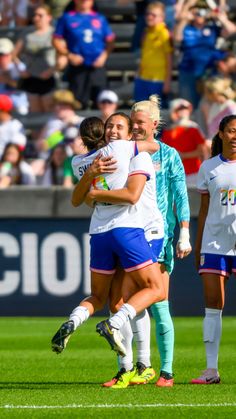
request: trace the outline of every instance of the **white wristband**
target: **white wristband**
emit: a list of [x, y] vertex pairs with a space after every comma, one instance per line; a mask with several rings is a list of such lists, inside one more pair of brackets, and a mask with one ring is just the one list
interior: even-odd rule
[[180, 229], [180, 233], [178, 242], [178, 246], [180, 251], [185, 251], [191, 249], [191, 245], [189, 239], [190, 239], [189, 230], [187, 227], [183, 227]]

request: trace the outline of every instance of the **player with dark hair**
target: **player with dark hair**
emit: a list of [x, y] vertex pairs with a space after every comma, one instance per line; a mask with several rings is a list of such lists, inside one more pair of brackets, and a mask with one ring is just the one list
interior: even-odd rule
[[222, 311], [224, 306], [225, 296], [225, 287], [228, 279], [231, 274], [236, 272], [236, 115], [229, 115], [222, 119], [219, 125], [219, 133], [214, 137], [212, 147], [212, 158], [202, 163], [198, 176], [198, 188], [201, 194], [201, 205], [198, 220], [198, 230], [196, 242], [196, 264], [203, 281], [205, 304], [205, 316], [203, 324], [203, 336], [206, 352], [206, 369], [198, 378], [191, 380], [192, 384], [216, 384], [220, 382], [220, 377], [218, 371], [218, 353], [222, 328]]

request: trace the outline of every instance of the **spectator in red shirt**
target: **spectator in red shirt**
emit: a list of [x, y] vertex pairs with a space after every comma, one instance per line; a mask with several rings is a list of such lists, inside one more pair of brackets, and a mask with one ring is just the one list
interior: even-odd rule
[[162, 141], [168, 145], [176, 149], [180, 155], [185, 169], [187, 186], [190, 187], [196, 187], [196, 182], [197, 174], [201, 164], [201, 161], [207, 158], [208, 156], [206, 141], [198, 125], [193, 121], [190, 118], [192, 111], [192, 107], [191, 103], [184, 99], [179, 98], [174, 100], [170, 103], [170, 111], [171, 125], [163, 129], [162, 136]]

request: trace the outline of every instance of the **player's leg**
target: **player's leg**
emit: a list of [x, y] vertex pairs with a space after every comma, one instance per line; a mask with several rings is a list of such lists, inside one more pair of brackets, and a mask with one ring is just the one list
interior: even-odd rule
[[[131, 279], [132, 279], [139, 289], [135, 294], [131, 296], [118, 312], [107, 321], [102, 322], [97, 325], [97, 332], [108, 340], [113, 350], [117, 350], [112, 344], [112, 338], [111, 338], [113, 331], [120, 330], [123, 325], [153, 303], [164, 299], [164, 291], [162, 282], [160, 269], [157, 263], [153, 263], [153, 254], [146, 240], [142, 229], [113, 229], [114, 233], [116, 237], [117, 251], [124, 269], [128, 272]], [[125, 354], [120, 351], [121, 356]], [[118, 232], [114, 230], [119, 230]]]
[[160, 376], [156, 384], [159, 387], [172, 387], [174, 382], [172, 366], [173, 362], [174, 342], [174, 328], [172, 319], [170, 314], [168, 297], [169, 295], [169, 286], [170, 274], [173, 270], [174, 262], [172, 240], [169, 240], [163, 249], [159, 257], [159, 260], [161, 264], [161, 269], [163, 284], [165, 291], [165, 300], [161, 302], [156, 303], [151, 306], [151, 310], [155, 321], [157, 343], [159, 351], [161, 364], [160, 367]]
[[[194, 384], [216, 384], [220, 382], [220, 379], [218, 371], [218, 354], [222, 328], [222, 311], [224, 306], [225, 296], [225, 287], [229, 274], [231, 273], [228, 264], [227, 257], [224, 257], [216, 255], [204, 255], [204, 260], [199, 271], [201, 273], [203, 282], [205, 303], [205, 316], [203, 324], [203, 336], [206, 352], [206, 360], [207, 362], [206, 369], [201, 376], [191, 381]], [[213, 270], [220, 273], [211, 273]]]
[[52, 339], [52, 350], [57, 353], [61, 353], [65, 348], [72, 333], [80, 326], [92, 315], [97, 311], [102, 309], [106, 303], [109, 293], [110, 285], [114, 274], [106, 275], [93, 272], [91, 274], [91, 295], [82, 301], [72, 312], [69, 317], [69, 320], [62, 324]]
[[72, 333], [95, 312], [103, 308], [107, 301], [113, 276], [115, 272], [115, 262], [112, 247], [112, 242], [110, 241], [109, 232], [106, 234], [101, 234], [93, 235], [90, 240], [91, 248], [91, 259], [90, 263], [91, 275], [91, 295], [82, 301], [72, 312], [69, 318], [69, 320], [63, 323], [52, 339], [52, 350], [60, 354], [65, 348]]
[[157, 345], [159, 350], [161, 366], [160, 364], [160, 376], [156, 384], [157, 386], [162, 387], [166, 387], [173, 386], [173, 373], [172, 366], [173, 362], [174, 340], [174, 329], [172, 320], [169, 309], [168, 293], [169, 283], [169, 275], [165, 268], [162, 264], [162, 274], [163, 282], [165, 286], [166, 294], [166, 300], [153, 304], [151, 307], [152, 314], [155, 320], [156, 334]]
[[[130, 380], [134, 376], [133, 361], [133, 356], [132, 343], [133, 335], [131, 327], [130, 322], [126, 322], [120, 330], [123, 337], [122, 343], [124, 346], [126, 353], [125, 357], [117, 356], [118, 364], [118, 373], [110, 380], [104, 383], [102, 387], [123, 388], [128, 387]], [[118, 311], [123, 304], [122, 292], [122, 286], [125, 273], [122, 269], [118, 268], [113, 278], [109, 296], [109, 305], [111, 316]]]

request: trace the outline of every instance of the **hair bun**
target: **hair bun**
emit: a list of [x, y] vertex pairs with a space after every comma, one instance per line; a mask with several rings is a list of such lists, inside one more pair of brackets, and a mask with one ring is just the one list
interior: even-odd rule
[[160, 100], [158, 95], [156, 94], [152, 94], [154, 95], [150, 95], [149, 98], [150, 101], [157, 106], [161, 105], [160, 104]]

